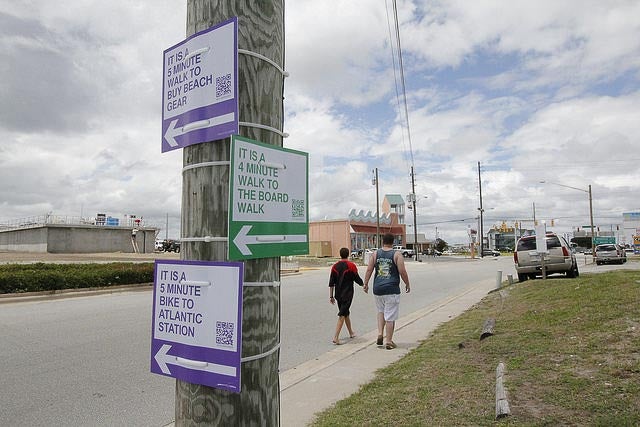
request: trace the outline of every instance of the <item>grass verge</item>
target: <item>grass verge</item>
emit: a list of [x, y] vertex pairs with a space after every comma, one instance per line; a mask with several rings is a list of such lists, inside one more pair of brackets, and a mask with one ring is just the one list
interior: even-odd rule
[[[375, 379], [355, 394], [319, 414], [313, 426], [388, 425], [595, 425], [640, 426], [640, 271], [619, 271], [585, 276], [575, 279], [555, 279], [527, 281], [490, 294], [478, 304], [457, 318], [439, 327], [419, 347], [397, 362], [379, 371]], [[512, 415], [495, 422], [495, 371], [499, 361], [506, 364], [505, 384]], [[496, 319], [495, 335], [480, 341], [482, 327], [487, 317]]]

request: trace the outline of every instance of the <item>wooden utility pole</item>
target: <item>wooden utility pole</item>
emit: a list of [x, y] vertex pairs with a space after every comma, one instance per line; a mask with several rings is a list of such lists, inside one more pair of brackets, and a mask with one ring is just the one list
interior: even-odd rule
[[483, 218], [483, 211], [484, 213], [482, 196], [481, 173], [481, 166], [479, 161], [478, 163], [478, 171], [479, 193], [479, 201], [480, 205], [479, 209], [480, 215], [479, 214], [480, 222], [479, 228], [480, 238], [479, 240], [480, 244], [479, 254], [480, 258], [483, 258], [484, 241]]
[[[261, 425], [279, 425], [279, 387], [280, 293], [278, 286], [246, 286], [250, 284], [278, 284], [280, 279], [280, 257], [245, 261], [243, 301], [241, 393], [234, 393], [176, 380], [175, 426], [198, 425], [216, 426]], [[185, 147], [183, 153], [183, 164], [186, 168], [183, 172], [181, 235], [186, 238], [214, 237], [208, 241], [186, 241], [182, 246], [182, 259], [218, 261], [227, 259], [228, 243], [224, 238], [228, 232], [229, 176], [230, 138]], [[284, 69], [284, 0], [188, 0], [186, 32], [189, 36], [235, 16], [238, 16], [238, 48], [264, 56]], [[255, 124], [282, 130], [284, 78], [278, 68], [263, 59], [247, 54], [239, 54], [238, 63], [239, 107], [240, 135], [268, 144], [283, 146], [281, 133], [250, 125]]]
[[[411, 175], [412, 195], [413, 217], [414, 241], [414, 248], [413, 246], [416, 262], [419, 258], [418, 253], [417, 230], [417, 214], [416, 210], [417, 210], [416, 204], [415, 181], [414, 168], [415, 167], [411, 166]], [[435, 251], [435, 245], [434, 248]]]
[[379, 200], [379, 189], [378, 172], [378, 168], [375, 168], [375, 174], [374, 181], [376, 188], [376, 248], [381, 248], [380, 241], [380, 223]]

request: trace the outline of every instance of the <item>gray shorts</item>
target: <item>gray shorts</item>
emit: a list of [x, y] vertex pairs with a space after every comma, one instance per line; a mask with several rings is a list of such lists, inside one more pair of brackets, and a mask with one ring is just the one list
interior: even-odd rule
[[374, 295], [376, 304], [377, 311], [384, 314], [385, 321], [397, 321], [399, 314], [399, 310], [400, 294], [393, 294], [389, 295]]

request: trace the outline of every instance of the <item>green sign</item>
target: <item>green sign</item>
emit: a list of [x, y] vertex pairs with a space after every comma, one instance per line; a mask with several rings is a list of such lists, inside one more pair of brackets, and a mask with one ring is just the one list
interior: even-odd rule
[[237, 260], [305, 254], [309, 253], [308, 224], [308, 154], [301, 152], [262, 143], [238, 136], [233, 134], [231, 145], [229, 228], [229, 260]]
[[611, 236], [602, 236], [598, 237], [593, 237], [593, 241], [594, 245], [605, 244], [615, 244], [615, 237]]

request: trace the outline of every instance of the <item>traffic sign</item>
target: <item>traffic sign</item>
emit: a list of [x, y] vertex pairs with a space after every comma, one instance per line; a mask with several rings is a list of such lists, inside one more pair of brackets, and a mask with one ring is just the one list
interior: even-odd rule
[[615, 244], [616, 240], [615, 236], [594, 236], [593, 239], [593, 243], [594, 245], [605, 244]]
[[243, 263], [235, 262], [175, 261], [156, 260], [154, 273], [153, 310], [151, 354], [151, 372], [180, 379], [195, 384], [200, 384], [240, 393], [241, 352]]
[[536, 251], [540, 254], [544, 254], [548, 253], [546, 238], [546, 224], [543, 223], [535, 226], [536, 240]]
[[238, 260], [301, 254], [307, 254], [309, 250], [308, 235], [308, 154], [306, 153], [265, 144], [233, 134], [231, 148], [231, 161], [229, 221], [229, 259]]
[[199, 143], [226, 138], [238, 131], [237, 36], [237, 17], [229, 20], [195, 34], [183, 41], [164, 51], [163, 82], [162, 139], [162, 152], [168, 151]]

